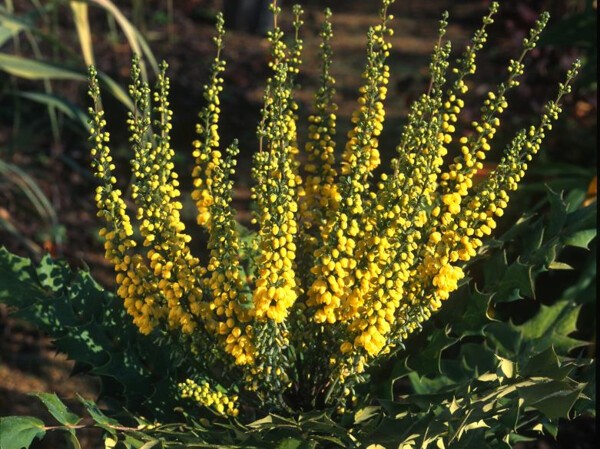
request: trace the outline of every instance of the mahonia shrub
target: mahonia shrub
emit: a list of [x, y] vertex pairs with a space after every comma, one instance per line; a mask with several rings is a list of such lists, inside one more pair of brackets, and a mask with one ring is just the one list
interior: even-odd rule
[[[246, 239], [231, 204], [238, 142], [223, 143], [219, 131], [220, 103], [225, 65], [222, 55], [225, 33], [221, 15], [217, 20], [216, 55], [204, 93], [206, 104], [199, 115], [194, 145], [193, 191], [198, 223], [208, 231], [208, 260], [202, 261], [189, 250], [190, 236], [182, 220], [179, 184], [170, 143], [171, 116], [168, 99], [169, 81], [164, 62], [154, 92], [141, 78], [138, 58], [133, 62], [130, 92], [135, 106], [127, 121], [133, 153], [131, 198], [135, 204], [133, 217], [117, 184], [95, 70], [91, 68], [93, 166], [100, 183], [96, 195], [98, 214], [107, 223], [100, 233], [105, 242], [106, 256], [116, 270], [117, 293], [140, 332], [178, 341], [187, 356], [190, 377], [179, 385], [181, 396], [223, 414], [238, 416], [240, 404], [278, 411], [352, 405], [354, 386], [363, 382], [366, 367], [395, 350], [435, 312], [465, 278], [465, 270], [494, 228], [560, 110], [560, 99], [568, 92], [579, 63], [570, 70], [555, 99], [548, 102], [538, 123], [517, 133], [505, 150], [497, 167], [480, 183], [473, 182], [491, 148], [507, 103], [507, 92], [518, 85], [525, 56], [534, 48], [549, 17], [543, 13], [523, 43], [521, 57], [509, 62], [505, 81], [486, 95], [479, 119], [463, 132], [456, 129], [469, 85], [464, 81], [476, 71], [476, 56], [487, 40], [486, 30], [499, 6], [494, 3], [468, 46], [456, 61], [450, 61], [450, 43], [444, 40], [448, 15], [440, 20], [439, 37], [430, 65], [430, 89], [414, 102], [390, 167], [377, 177], [373, 174], [380, 164], [379, 138], [383, 128], [389, 71], [390, 0], [383, 0], [379, 24], [369, 30], [363, 82], [344, 149], [336, 162], [336, 126], [335, 83], [330, 71], [332, 29], [327, 12], [321, 33], [321, 81], [308, 122], [308, 139], [303, 145], [297, 140], [298, 106], [293, 98], [303, 45], [300, 35], [302, 9], [294, 7], [294, 37], [288, 45], [278, 24], [268, 36], [272, 55], [253, 168], [256, 233]], [[448, 149], [455, 142], [460, 154], [447, 161]]]
[[[208, 239], [207, 257], [202, 260], [191, 252], [192, 235], [184, 226], [179, 178], [174, 169], [167, 64], [162, 63], [155, 90], [142, 79], [139, 59], [134, 57], [129, 90], [134, 106], [127, 119], [133, 176], [127, 195], [119, 187], [95, 69], [90, 67], [92, 166], [99, 183], [95, 196], [106, 255], [116, 272], [116, 294], [103, 289], [84, 271], [74, 274], [62, 262], [46, 257], [38, 265], [0, 249], [0, 300], [18, 308], [19, 314], [53, 336], [57, 348], [77, 360], [76, 371], [88, 371], [102, 380], [103, 398], [114, 414], [106, 416], [93, 401], [81, 400], [95, 425], [103, 430], [107, 448], [183, 447], [310, 448], [506, 448], [539, 432], [556, 435], [556, 419], [593, 411], [593, 361], [572, 351], [586, 343], [572, 337], [581, 305], [579, 297], [592, 282], [584, 276], [555, 302], [518, 324], [494, 316], [496, 305], [534, 296], [534, 279], [542, 272], [566, 266], [556, 258], [566, 246], [586, 248], [595, 235], [595, 207], [583, 204], [584, 194], [566, 197], [549, 191], [549, 217], [525, 215], [504, 234], [491, 238], [511, 198], [559, 113], [580, 64], [575, 62], [536, 122], [513, 137], [495, 168], [482, 178], [483, 166], [508, 106], [507, 93], [519, 85], [526, 55], [534, 49], [549, 16], [543, 13], [523, 42], [521, 55], [508, 63], [504, 81], [484, 97], [480, 118], [461, 131], [458, 127], [472, 76], [498, 6], [495, 2], [463, 53], [454, 61], [445, 37], [448, 14], [440, 20], [439, 37], [430, 62], [430, 88], [414, 102], [390, 166], [381, 168], [380, 138], [384, 125], [389, 69], [392, 0], [382, 0], [378, 24], [368, 30], [366, 63], [345, 147], [337, 149], [335, 81], [331, 73], [333, 33], [328, 9], [321, 28], [320, 77], [305, 143], [298, 140], [298, 106], [294, 97], [302, 56], [302, 9], [294, 6], [293, 37], [287, 41], [278, 23], [280, 9], [273, 3], [274, 29], [269, 34], [271, 59], [252, 170], [253, 223], [248, 228], [237, 222], [231, 200], [239, 142], [219, 132], [223, 86], [225, 30], [222, 16], [217, 16], [216, 50], [193, 143], [192, 196], [198, 224]], [[60, 426], [49, 427], [34, 417], [2, 417], [0, 428], [8, 449], [19, 449], [54, 428], [73, 436], [84, 424], [53, 394], [39, 396]], [[468, 284], [468, 266], [480, 259], [484, 281], [472, 291]], [[439, 327], [430, 319], [439, 308]]]

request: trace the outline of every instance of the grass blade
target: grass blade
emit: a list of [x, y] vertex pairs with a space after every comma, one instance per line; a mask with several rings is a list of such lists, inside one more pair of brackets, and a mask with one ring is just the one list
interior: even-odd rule
[[30, 59], [4, 53], [0, 53], [0, 70], [4, 71], [12, 75], [23, 78], [32, 80], [55, 79], [68, 79], [82, 81], [86, 81], [87, 77], [80, 73], [49, 63]]
[[98, 72], [98, 76], [104, 88], [114, 96], [118, 100], [126, 106], [129, 110], [133, 111], [133, 104], [131, 99], [126, 91], [118, 84], [111, 78], [103, 72]]
[[0, 47], [4, 45], [8, 41], [19, 34], [22, 30], [26, 28], [26, 25], [14, 17], [10, 15], [6, 14], [0, 14]]
[[5, 175], [7, 179], [11, 180], [14, 184], [18, 186], [34, 206], [41, 218], [54, 227], [58, 226], [58, 217], [52, 205], [46, 196], [32, 178], [14, 164], [8, 163], [0, 160], [0, 173]]
[[89, 127], [88, 123], [89, 117], [83, 110], [65, 99], [53, 94], [38, 92], [16, 92], [16, 94], [23, 98], [40, 103], [45, 105], [54, 107], [64, 113], [67, 117], [80, 123], [86, 129]]
[[70, 6], [73, 14], [73, 18], [75, 23], [81, 48], [83, 59], [87, 66], [94, 65], [94, 56], [93, 51], [92, 38], [88, 16], [88, 4], [76, 1], [71, 1]]
[[[88, 1], [101, 7], [111, 14], [115, 19], [121, 28], [134, 52], [140, 55], [145, 55], [155, 74], [158, 74], [158, 65], [154, 56], [150, 48], [145, 39], [141, 34], [123, 14], [113, 2], [109, 0], [88, 0]], [[143, 65], [142, 68], [144, 70]]]

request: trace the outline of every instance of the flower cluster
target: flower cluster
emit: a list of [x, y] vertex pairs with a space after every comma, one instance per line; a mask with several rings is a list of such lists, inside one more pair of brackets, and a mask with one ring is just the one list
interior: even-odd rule
[[200, 115], [200, 123], [195, 127], [200, 139], [195, 141], [193, 155], [196, 163], [192, 173], [195, 187], [191, 197], [196, 200], [198, 223], [207, 227], [210, 232], [210, 259], [207, 267], [208, 283], [212, 298], [203, 317], [210, 332], [219, 336], [226, 352], [234, 357], [236, 364], [244, 365], [253, 362], [254, 348], [251, 337], [252, 328], [247, 324], [250, 320], [250, 311], [243, 294], [243, 275], [238, 258], [240, 243], [235, 221], [235, 215], [231, 206], [232, 182], [230, 178], [235, 172], [235, 157], [239, 151], [235, 141], [228, 147], [224, 156], [219, 148], [218, 122], [220, 113], [220, 103], [219, 94], [223, 80], [220, 76], [226, 65], [219, 55], [223, 47], [224, 25], [223, 19], [220, 15], [217, 22], [217, 35], [214, 41], [217, 48], [217, 54], [211, 70], [211, 80], [209, 85], [205, 87], [205, 97], [207, 104]]
[[[326, 10], [321, 31], [320, 78], [303, 153], [297, 137], [298, 107], [293, 96], [301, 61], [301, 7], [294, 7], [293, 40], [288, 44], [277, 21], [281, 10], [273, 2], [274, 28], [268, 37], [272, 54], [253, 167], [254, 233], [237, 223], [231, 203], [238, 141], [222, 145], [219, 127], [225, 63], [222, 57], [225, 31], [222, 16], [217, 19], [216, 55], [204, 93], [205, 105], [200, 114], [193, 151], [193, 199], [197, 207], [197, 222], [208, 232], [208, 260], [204, 264], [191, 253], [181, 214], [179, 185], [172, 160], [174, 152], [169, 143], [171, 113], [167, 97], [169, 84], [164, 63], [154, 93], [140, 78], [139, 60], [134, 60], [130, 91], [135, 107], [128, 120], [133, 151], [131, 197], [140, 236], [136, 238], [123, 193], [117, 188], [96, 76], [91, 68], [93, 167], [101, 183], [95, 196], [100, 216], [105, 219], [104, 237], [107, 257], [115, 267], [119, 294], [141, 333], [167, 335], [189, 345], [194, 369], [180, 386], [182, 395], [223, 414], [238, 415], [237, 404], [225, 391], [244, 391], [244, 400], [280, 409], [344, 405], [371, 362], [396, 348], [443, 304], [464, 280], [467, 267], [493, 230], [552, 124], [560, 112], [560, 103], [577, 71], [578, 63], [568, 72], [555, 100], [549, 101], [538, 124], [517, 133], [496, 168], [481, 183], [474, 182], [492, 145], [507, 105], [507, 91], [519, 85], [525, 56], [534, 48], [549, 17], [544, 13], [524, 41], [521, 57], [509, 63], [505, 81], [485, 95], [480, 118], [463, 134], [457, 129], [468, 89], [467, 78], [476, 72], [476, 57], [487, 41], [487, 30], [499, 6], [495, 3], [461, 56], [452, 62], [449, 42], [445, 41], [447, 14], [440, 21], [439, 36], [429, 68], [431, 79], [429, 90], [414, 102], [390, 168], [375, 176], [381, 162], [379, 141], [384, 125], [393, 17], [387, 10], [394, 0], [382, 0], [379, 23], [369, 30], [363, 81], [347, 141], [336, 162], [336, 127], [335, 82], [330, 72], [332, 54], [330, 12]], [[222, 377], [211, 376], [213, 364], [224, 367]], [[450, 161], [445, 160], [457, 149], [457, 155]]]
[[212, 389], [207, 381], [202, 381], [198, 383], [188, 378], [186, 381], [178, 385], [182, 398], [190, 398], [198, 404], [212, 409], [222, 415], [229, 415], [235, 417], [239, 415], [239, 410], [237, 407], [238, 396], [234, 395], [230, 397], [220, 391]]

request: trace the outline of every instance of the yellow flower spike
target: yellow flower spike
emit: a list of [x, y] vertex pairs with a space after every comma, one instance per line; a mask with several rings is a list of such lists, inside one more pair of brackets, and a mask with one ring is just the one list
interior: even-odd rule
[[301, 48], [298, 32], [301, 24], [299, 8], [294, 8], [296, 37], [294, 46], [290, 52], [282, 40], [283, 33], [277, 25], [279, 9], [274, 2], [272, 8], [275, 19], [275, 26], [268, 36], [272, 49], [273, 69], [272, 76], [268, 80], [262, 117], [258, 132], [260, 143], [259, 153], [255, 157], [253, 176], [257, 183], [253, 188], [253, 197], [256, 201], [258, 213], [256, 219], [258, 225], [256, 266], [261, 268], [257, 272], [256, 285], [252, 298], [253, 302], [252, 317], [255, 322], [253, 340], [255, 347], [255, 363], [261, 368], [256, 371], [256, 379], [262, 379], [263, 390], [276, 391], [284, 387], [285, 376], [275, 374], [276, 370], [269, 368], [280, 366], [285, 363], [285, 354], [281, 349], [273, 354], [272, 347], [273, 343], [284, 349], [290, 342], [283, 335], [287, 333], [286, 321], [298, 295], [298, 286], [295, 267], [295, 241], [298, 230], [296, 219], [299, 198], [302, 191], [295, 158], [297, 152], [296, 133], [296, 108], [292, 94], [293, 86]]
[[[317, 265], [311, 272], [315, 275], [307, 292], [307, 301], [314, 323], [334, 325], [325, 335], [326, 344], [340, 347], [335, 329], [346, 328], [354, 320], [369, 294], [369, 279], [354, 261], [361, 260], [361, 255], [366, 253], [366, 244], [360, 242], [368, 237], [373, 228], [372, 224], [363, 220], [367, 217], [365, 207], [370, 208], [371, 195], [367, 190], [368, 176], [379, 165], [378, 136], [381, 131], [385, 114], [381, 102], [385, 97], [389, 70], [385, 63], [389, 48], [385, 41], [388, 19], [387, 8], [391, 2], [385, 2], [380, 12], [382, 24], [369, 30], [368, 40], [368, 62], [363, 76], [367, 83], [359, 89], [359, 108], [353, 115], [352, 122], [356, 125], [349, 133], [341, 164], [341, 173], [335, 194], [342, 199], [327, 211], [321, 226], [320, 239], [323, 243], [323, 247], [314, 252], [314, 259]], [[347, 359], [340, 359], [337, 369], [342, 373], [346, 371]], [[354, 349], [345, 344], [344, 349], [349, 360], [353, 358]], [[354, 262], [342, 264], [343, 259]], [[327, 206], [327, 200], [320, 203]]]
[[[567, 74], [566, 82], [561, 83], [556, 99], [547, 103], [539, 125], [528, 130], [521, 130], [506, 149], [503, 157], [497, 167], [484, 182], [479, 185], [474, 193], [465, 199], [471, 204], [478, 204], [482, 214], [474, 215], [468, 221], [468, 227], [475, 230], [475, 234], [489, 235], [495, 227], [496, 223], [492, 216], [502, 216], [508, 202], [508, 191], [516, 190], [517, 184], [524, 175], [527, 168], [527, 162], [530, 156], [538, 151], [541, 142], [546, 132], [552, 128], [552, 122], [557, 119], [560, 109], [560, 102], [563, 96], [570, 92], [570, 86], [580, 67], [580, 63], [577, 60]], [[478, 238], [467, 242], [474, 249], [482, 245]], [[463, 247], [470, 248], [462, 241]]]
[[[295, 216], [297, 209], [297, 196], [294, 154], [297, 150], [296, 146], [294, 105], [292, 95], [293, 81], [300, 55], [302, 44], [298, 34], [301, 23], [300, 17], [302, 10], [296, 6], [294, 25], [296, 33], [295, 43], [290, 56], [286, 47], [282, 40], [283, 33], [277, 24], [268, 36], [272, 46], [273, 67], [274, 71], [265, 94], [265, 105], [259, 135], [265, 148], [262, 156], [257, 156], [259, 164], [253, 174], [261, 184], [254, 191], [261, 212], [258, 218], [260, 227], [259, 236], [259, 252], [258, 265], [262, 267], [257, 284], [265, 284], [254, 293], [254, 316], [261, 321], [268, 318], [280, 323], [287, 315], [287, 307], [277, 307], [279, 300], [283, 304], [295, 302], [296, 294], [295, 273], [292, 262], [295, 258], [295, 251], [288, 250], [286, 246], [289, 237], [292, 241], [297, 232]], [[272, 277], [284, 280], [281, 285], [273, 283]], [[274, 15], [276, 20], [280, 9], [274, 4]]]
[[[179, 385], [183, 396], [222, 415], [237, 416], [237, 400], [201, 376], [221, 366], [229, 389], [273, 410], [287, 410], [293, 401], [303, 407], [342, 406], [371, 363], [396, 348], [438, 310], [465, 279], [466, 267], [494, 231], [511, 197], [560, 111], [560, 102], [578, 68], [574, 65], [555, 100], [547, 104], [540, 123], [518, 133], [491, 176], [476, 185], [472, 178], [491, 148], [501, 113], [506, 109], [505, 90], [517, 85], [522, 70], [522, 56], [510, 64], [507, 83], [485, 97], [482, 119], [472, 123], [474, 134], [456, 141], [460, 156], [443, 172], [445, 157], [457, 131], [468, 76], [475, 71], [475, 58], [486, 39], [486, 30], [498, 5], [494, 3], [470, 45], [452, 69], [449, 63], [450, 45], [444, 41], [447, 14], [440, 21], [440, 36], [430, 65], [431, 87], [413, 106], [390, 170], [371, 185], [371, 175], [380, 162], [379, 139], [383, 129], [389, 70], [384, 60], [390, 52], [387, 8], [393, 1], [383, 0], [381, 23], [370, 30], [367, 66], [339, 169], [334, 166], [336, 116], [333, 102], [334, 82], [330, 74], [331, 54], [329, 12], [322, 30], [321, 86], [315, 97], [315, 112], [309, 119], [306, 180], [298, 178], [297, 108], [292, 92], [301, 60], [301, 8], [294, 8], [294, 39], [288, 47], [277, 24], [279, 9], [274, 1], [275, 25], [268, 38], [272, 48], [272, 75], [267, 85], [259, 133], [259, 151], [254, 155], [252, 199], [256, 202], [256, 235], [249, 235], [235, 222], [231, 194], [236, 144], [222, 151], [219, 127], [223, 34], [222, 18], [217, 19], [217, 54], [205, 92], [207, 106], [200, 115], [199, 138], [194, 144], [193, 198], [198, 210], [198, 222], [209, 230], [209, 258], [206, 270], [191, 253], [181, 216], [180, 185], [173, 166], [169, 136], [171, 114], [166, 96], [168, 84], [163, 64], [155, 94], [142, 82], [134, 62], [132, 92], [135, 108], [128, 121], [135, 157], [131, 164], [135, 175], [131, 191], [136, 206], [143, 253], [135, 253], [134, 229], [117, 183], [102, 111], [92, 111], [93, 167], [100, 182], [94, 197], [106, 226], [100, 231], [107, 256], [116, 269], [117, 292], [140, 331], [180, 339], [195, 357], [189, 380]], [[525, 43], [525, 53], [534, 47], [544, 16]], [[98, 100], [97, 82], [92, 68], [91, 96]]]
[[[96, 145], [92, 152], [94, 156], [92, 166], [95, 171], [95, 175], [102, 183], [96, 190], [96, 206], [106, 221], [106, 227], [102, 230], [101, 234], [105, 240], [105, 257], [114, 265], [117, 272], [117, 292], [123, 300], [127, 310], [142, 333], [146, 334], [150, 333], [156, 324], [158, 316], [162, 313], [158, 305], [150, 304], [144, 300], [144, 294], [138, 295], [136, 289], [128, 288], [135, 284], [148, 284], [149, 280], [145, 276], [140, 278], [140, 272], [144, 270], [146, 264], [137, 257], [132, 257], [132, 250], [136, 245], [135, 241], [131, 238], [133, 234], [130, 218], [126, 212], [126, 207], [120, 190], [115, 188], [116, 179], [112, 175], [113, 166], [109, 146], [109, 135], [105, 130], [106, 123], [100, 104], [100, 92], [97, 79], [97, 73], [94, 67], [90, 67], [90, 80], [89, 93], [94, 102], [94, 108], [90, 108], [91, 121], [90, 126], [91, 135], [90, 139]], [[137, 307], [141, 304], [147, 303], [148, 307]]]
[[[181, 289], [177, 278], [194, 279], [201, 275], [202, 271], [196, 258], [191, 255], [187, 247], [190, 237], [184, 233], [185, 227], [180, 218], [181, 203], [177, 201], [179, 194], [177, 176], [173, 171], [172, 159], [174, 152], [170, 145], [171, 113], [168, 102], [169, 80], [166, 74], [167, 65], [163, 62], [158, 78], [157, 89], [152, 96], [154, 105], [154, 113], [157, 117], [154, 122], [156, 129], [152, 127], [149, 99], [150, 91], [145, 83], [141, 83], [136, 69], [133, 70], [133, 81], [131, 90], [137, 110], [135, 115], [130, 116], [130, 125], [135, 153], [133, 191], [137, 193], [136, 203], [143, 211], [140, 232], [145, 239], [144, 245], [151, 247], [146, 257], [151, 260], [150, 269], [157, 273], [156, 278], [161, 290], [152, 292], [153, 296], [163, 297], [169, 310], [166, 321], [171, 328], [180, 328], [188, 334], [195, 328], [200, 317], [194, 315], [193, 310], [199, 310], [193, 303], [195, 295], [190, 296], [190, 291]], [[136, 143], [135, 136], [148, 135], [154, 133], [154, 143], [147, 137]], [[200, 288], [196, 282], [192, 282], [189, 286], [196, 290]], [[182, 298], [186, 298], [185, 305], [181, 304]], [[156, 269], [157, 264], [161, 265], [162, 269]]]
[[332, 56], [331, 39], [333, 35], [331, 21], [331, 10], [325, 9], [325, 19], [322, 25], [320, 34], [322, 41], [320, 47], [320, 85], [314, 97], [314, 114], [308, 117], [308, 140], [305, 146], [308, 162], [305, 166], [306, 179], [305, 184], [305, 196], [300, 205], [300, 215], [307, 240], [304, 244], [306, 248], [304, 256], [309, 264], [312, 260], [312, 253], [321, 241], [317, 226], [321, 224], [328, 210], [337, 208], [336, 189], [334, 184], [337, 174], [334, 166], [335, 162], [334, 154], [335, 150], [336, 116], [337, 106], [333, 101], [335, 80], [330, 73]]
[[[507, 91], [518, 85], [517, 79], [523, 72], [523, 60], [528, 53], [534, 49], [541, 33], [545, 27], [549, 18], [548, 14], [544, 12], [536, 22], [529, 35], [523, 42], [523, 49], [518, 60], [512, 60], [507, 70], [508, 74], [507, 80], [499, 85], [496, 92], [489, 91], [482, 107], [482, 116], [479, 122], [473, 122], [474, 133], [467, 138], [461, 139], [463, 154], [455, 158], [453, 162], [449, 167], [447, 172], [442, 175], [442, 187], [444, 192], [458, 191], [462, 196], [466, 196], [472, 184], [472, 180], [474, 176], [482, 166], [480, 162], [476, 163], [470, 162], [474, 160], [481, 161], [485, 159], [487, 151], [491, 149], [490, 143], [493, 139], [500, 124], [499, 117], [508, 106], [506, 98]], [[472, 48], [481, 48], [485, 38], [485, 31], [483, 35], [476, 34]], [[491, 13], [495, 13], [498, 4], [492, 4]], [[484, 21], [484, 26], [492, 20], [490, 15]], [[474, 69], [474, 54], [472, 58]]]
[[204, 86], [204, 99], [208, 102], [199, 114], [199, 122], [196, 126], [196, 132], [199, 138], [193, 143], [194, 148], [193, 155], [195, 159], [195, 165], [192, 172], [195, 188], [192, 193], [192, 197], [195, 201], [198, 211], [197, 220], [199, 224], [208, 228], [211, 224], [209, 210], [214, 200], [211, 187], [213, 183], [211, 176], [214, 167], [220, 163], [221, 156], [218, 150], [220, 139], [218, 129], [220, 110], [218, 106], [220, 102], [219, 94], [222, 90], [223, 79], [221, 74], [225, 69], [225, 61], [220, 58], [223, 50], [225, 32], [223, 15], [218, 13], [216, 25], [217, 34], [214, 40], [217, 52], [210, 70], [210, 82]]
[[[214, 200], [208, 208], [208, 218], [210, 259], [208, 264], [209, 286], [212, 293], [212, 301], [208, 306], [213, 313], [203, 318], [211, 323], [209, 330], [217, 331], [221, 344], [227, 353], [233, 356], [236, 364], [242, 365], [250, 363], [254, 358], [254, 346], [248, 342], [248, 329], [242, 333], [241, 326], [250, 320], [249, 307], [242, 293], [243, 287], [240, 271], [242, 268], [239, 263], [238, 251], [240, 246], [238, 233], [235, 221], [235, 212], [231, 206], [233, 183], [230, 176], [234, 173], [235, 158], [239, 152], [236, 140], [227, 149], [226, 158], [218, 160], [212, 171], [212, 178], [214, 186], [212, 190]], [[228, 326], [232, 321], [234, 326]], [[214, 157], [221, 157], [220, 153]]]

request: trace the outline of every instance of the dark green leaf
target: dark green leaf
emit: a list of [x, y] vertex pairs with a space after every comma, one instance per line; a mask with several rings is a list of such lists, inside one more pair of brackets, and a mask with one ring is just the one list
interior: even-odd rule
[[533, 266], [525, 264], [518, 260], [507, 268], [503, 276], [499, 281], [495, 293], [494, 299], [498, 302], [507, 302], [522, 298], [523, 296], [533, 298], [535, 297], [534, 291], [533, 272]]
[[546, 233], [548, 237], [553, 237], [559, 234], [566, 222], [567, 218], [567, 205], [563, 200], [562, 193], [553, 192], [552, 190], [548, 189], [547, 197], [551, 207], [549, 219], [546, 228]]
[[29, 259], [20, 257], [7, 251], [3, 246], [0, 250], [0, 301], [12, 306], [21, 307], [27, 306], [35, 302], [36, 298], [41, 293], [41, 288], [37, 286], [35, 269], [32, 263]]
[[575, 305], [565, 300], [561, 300], [550, 306], [542, 305], [539, 311], [533, 318], [516, 328], [520, 330], [523, 336], [524, 340], [528, 340], [531, 346], [540, 352], [552, 346], [561, 354], [566, 354], [572, 349], [586, 343], [569, 337], [576, 329], [580, 306]]
[[471, 291], [469, 287], [465, 286], [452, 296], [439, 315], [449, 323], [450, 331], [451, 335], [463, 338], [469, 336], [482, 335], [485, 325], [488, 324], [491, 318], [488, 314], [490, 304], [493, 294], [487, 293], [483, 293], [477, 290]]
[[440, 366], [440, 359], [442, 351], [454, 343], [456, 340], [448, 336], [448, 329], [444, 329], [431, 333], [428, 339], [422, 350], [414, 354], [407, 359], [407, 367], [415, 371], [421, 376], [432, 374], [437, 374], [441, 373]]
[[108, 362], [109, 356], [105, 348], [111, 348], [111, 343], [107, 336], [94, 320], [88, 323], [77, 325], [75, 332], [70, 332], [64, 337], [58, 338], [54, 341], [57, 347], [63, 353], [77, 355], [78, 360], [95, 366], [103, 365]]
[[589, 249], [589, 245], [592, 240], [596, 237], [597, 231], [596, 229], [588, 229], [586, 230], [578, 231], [571, 235], [570, 235], [563, 240], [565, 245], [570, 246], [578, 247], [580, 248]]
[[472, 373], [469, 377], [477, 376], [487, 372], [496, 372], [497, 360], [494, 351], [481, 344], [471, 343], [462, 344], [459, 358], [467, 371], [467, 372]]
[[275, 447], [278, 449], [310, 449], [315, 447], [316, 444], [305, 441], [293, 438], [287, 438], [282, 441]]
[[514, 225], [498, 239], [503, 242], [508, 242], [513, 240], [524, 233], [531, 233], [532, 226], [536, 225], [535, 224], [534, 219], [537, 214], [529, 213], [520, 217]]
[[575, 367], [573, 364], [562, 366], [552, 346], [540, 353], [532, 357], [527, 359], [520, 372], [523, 377], [547, 377], [553, 380], [561, 381], [566, 379], [568, 375], [572, 372]]
[[488, 342], [498, 355], [512, 360], [519, 352], [523, 338], [521, 331], [510, 324], [505, 322], [495, 322], [485, 326], [485, 333]]
[[563, 236], [570, 236], [580, 231], [594, 229], [597, 227], [597, 203], [593, 202], [592, 204], [586, 207], [580, 208], [574, 211], [567, 216], [566, 224], [563, 232]]
[[519, 396], [524, 400], [524, 406], [534, 407], [539, 410], [550, 419], [562, 418], [567, 417], [570, 410], [582, 391], [583, 387], [574, 387], [569, 383], [562, 381], [552, 381], [518, 389]]

